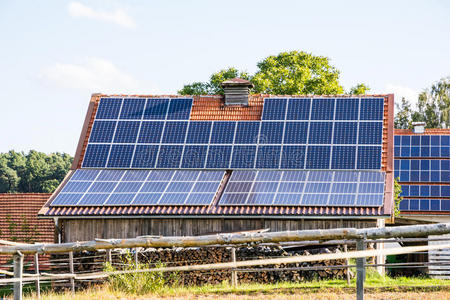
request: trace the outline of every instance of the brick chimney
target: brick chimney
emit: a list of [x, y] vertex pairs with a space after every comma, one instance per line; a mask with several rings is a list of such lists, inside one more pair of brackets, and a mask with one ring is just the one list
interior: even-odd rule
[[239, 78], [235, 78], [224, 81], [221, 85], [224, 89], [225, 97], [225, 105], [248, 105], [249, 92], [250, 88], [253, 88], [253, 84], [250, 81]]

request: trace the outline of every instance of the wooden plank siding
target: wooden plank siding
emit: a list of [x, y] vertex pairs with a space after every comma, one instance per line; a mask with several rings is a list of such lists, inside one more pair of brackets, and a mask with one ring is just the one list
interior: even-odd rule
[[320, 229], [343, 228], [359, 228], [376, 227], [376, 220], [352, 220], [333, 219], [329, 220], [313, 219], [288, 220], [284, 219], [192, 219], [169, 218], [165, 219], [140, 218], [131, 219], [60, 219], [60, 224], [62, 227], [62, 242], [68, 242], [85, 241], [92, 240], [96, 238], [131, 238], [146, 235], [179, 236], [193, 236], [220, 233], [234, 232], [267, 228], [273, 231]]

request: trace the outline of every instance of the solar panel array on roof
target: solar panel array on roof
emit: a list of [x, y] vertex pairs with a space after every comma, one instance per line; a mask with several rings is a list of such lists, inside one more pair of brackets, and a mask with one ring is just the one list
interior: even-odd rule
[[265, 99], [262, 117], [262, 121], [189, 121], [192, 99], [124, 98], [101, 98], [82, 165], [85, 168], [129, 168], [152, 169], [156, 168], [209, 169], [306, 169], [379, 170], [381, 166], [383, 105], [384, 98], [309, 98], [299, 99], [269, 98]]
[[450, 135], [396, 135], [395, 140], [394, 156], [400, 158], [420, 157], [427, 158], [427, 157], [434, 158], [450, 158]]
[[401, 211], [450, 211], [450, 135], [414, 135], [396, 135], [394, 139], [394, 171], [394, 176], [399, 179], [402, 187], [402, 200], [399, 207]]
[[336, 171], [233, 171], [232, 175], [219, 202], [220, 205], [272, 205], [333, 206], [379, 206], [383, 204], [384, 192], [384, 173], [380, 172]]
[[53, 201], [51, 206], [106, 206], [129, 205], [208, 205], [212, 202], [224, 175], [223, 171], [154, 170], [110, 170], [78, 169], [74, 174]]

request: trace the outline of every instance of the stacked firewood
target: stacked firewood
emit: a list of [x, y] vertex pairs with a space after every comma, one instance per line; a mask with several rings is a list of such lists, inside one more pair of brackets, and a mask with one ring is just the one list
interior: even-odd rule
[[[260, 266], [238, 269], [238, 279], [240, 283], [270, 283], [284, 281], [296, 282], [317, 279], [330, 279], [345, 278], [347, 268], [329, 268], [333, 266], [345, 265], [345, 260], [330, 260], [328, 261]], [[138, 256], [138, 261], [149, 265], [149, 267], [162, 266], [168, 267], [218, 263], [231, 261], [231, 247], [205, 247], [203, 248], [156, 248], [139, 249]], [[278, 246], [249, 246], [247, 247], [236, 247], [236, 261], [253, 260], [291, 256], [302, 256], [323, 253], [333, 253], [340, 252], [337, 247], [302, 250], [286, 250]], [[177, 272], [175, 276], [179, 284], [189, 285], [218, 284], [231, 279], [231, 270], [209, 270], [201, 271]], [[104, 252], [92, 253], [88, 252], [74, 253], [74, 263], [75, 273], [81, 273], [102, 271], [107, 258]], [[112, 257], [112, 265], [120, 270], [125, 263], [134, 262], [134, 248], [132, 251], [122, 250], [114, 251]], [[64, 268], [63, 264], [57, 269]], [[308, 270], [296, 268], [310, 268]], [[255, 269], [263, 269], [258, 271]]]

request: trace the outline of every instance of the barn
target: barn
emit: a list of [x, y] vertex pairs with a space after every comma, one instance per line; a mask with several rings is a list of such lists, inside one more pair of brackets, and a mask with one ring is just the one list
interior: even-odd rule
[[412, 224], [423, 222], [450, 222], [450, 129], [425, 129], [425, 123], [414, 123], [414, 129], [395, 129], [395, 147], [394, 151], [395, 161], [395, 175], [402, 187], [402, 194], [403, 199], [400, 204], [400, 209], [402, 218], [401, 222]]
[[149, 235], [195, 235], [269, 228], [273, 231], [346, 227], [369, 227], [382, 226], [392, 217], [394, 165], [393, 95], [334, 96], [256, 95], [250, 94], [251, 82], [237, 78], [223, 82], [224, 95], [204, 96], [92, 95], [71, 170], [58, 188], [39, 212], [39, 217], [53, 219], [57, 228], [59, 242], [90, 240], [97, 238], [122, 238]]

